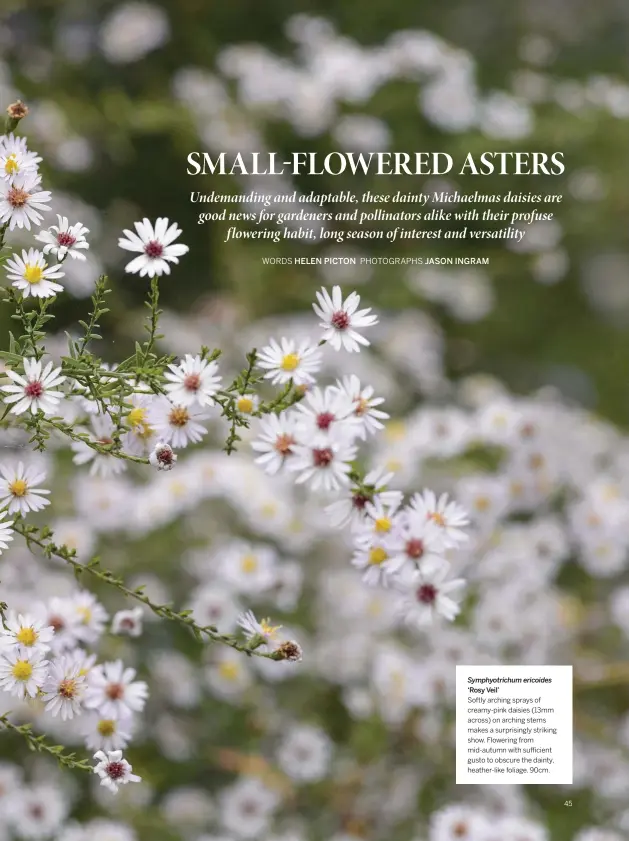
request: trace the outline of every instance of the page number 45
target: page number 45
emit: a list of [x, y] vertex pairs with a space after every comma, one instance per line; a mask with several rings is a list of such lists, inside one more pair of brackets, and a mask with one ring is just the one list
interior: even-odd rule
[[564, 806], [571, 807], [572, 807], [572, 801], [570, 800], [568, 800], [564, 802]]

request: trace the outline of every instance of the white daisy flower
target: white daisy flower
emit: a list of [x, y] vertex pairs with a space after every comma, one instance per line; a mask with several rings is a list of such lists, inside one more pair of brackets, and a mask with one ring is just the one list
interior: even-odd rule
[[283, 412], [278, 415], [272, 413], [259, 420], [259, 431], [258, 438], [251, 443], [252, 449], [261, 454], [255, 458], [255, 463], [259, 464], [268, 475], [275, 475], [280, 471], [293, 454], [295, 445], [297, 441], [296, 434], [296, 416], [294, 412]]
[[54, 630], [54, 635], [51, 644], [52, 651], [57, 655], [65, 651], [75, 648], [79, 642], [78, 629], [78, 617], [73, 610], [69, 599], [53, 596], [46, 602], [35, 607], [34, 612], [45, 626], [51, 626]]
[[10, 232], [19, 227], [31, 230], [31, 223], [39, 226], [44, 219], [40, 211], [50, 211], [49, 203], [51, 196], [51, 192], [40, 190], [41, 179], [35, 172], [26, 172], [19, 175], [12, 181], [5, 181], [0, 179], [0, 223], [8, 224]]
[[359, 420], [354, 413], [354, 403], [345, 392], [333, 386], [329, 386], [323, 389], [317, 387], [307, 392], [303, 400], [295, 406], [295, 410], [298, 421], [298, 428], [300, 443], [309, 442], [314, 436], [348, 440], [354, 438], [359, 433], [361, 424]]
[[118, 244], [120, 248], [141, 254], [126, 265], [125, 271], [129, 273], [138, 273], [142, 276], [160, 276], [165, 273], [170, 274], [169, 262], [178, 263], [180, 258], [190, 250], [187, 245], [173, 243], [182, 234], [176, 223], [169, 224], [168, 218], [158, 218], [154, 227], [147, 217], [140, 222], [135, 222], [136, 233], [126, 229], [123, 232], [127, 238], [120, 238]]
[[282, 385], [292, 380], [296, 386], [310, 385], [316, 381], [312, 374], [319, 371], [321, 364], [322, 351], [307, 340], [297, 346], [295, 341], [283, 337], [279, 343], [272, 337], [269, 344], [258, 353], [257, 366], [266, 370], [265, 379], [270, 379], [273, 385]]
[[359, 437], [366, 439], [369, 434], [374, 434], [385, 426], [381, 421], [389, 418], [388, 414], [376, 408], [384, 402], [384, 398], [373, 398], [374, 390], [372, 386], [362, 387], [359, 378], [355, 375], [350, 375], [337, 382], [338, 387], [352, 400], [354, 407], [354, 414], [360, 421]]
[[249, 610], [242, 615], [238, 620], [238, 624], [243, 630], [248, 640], [256, 639], [262, 642], [261, 648], [265, 649], [274, 648], [277, 642], [276, 637], [278, 631], [281, 630], [281, 626], [272, 626], [269, 619], [262, 619], [259, 623], [253, 612]]
[[90, 647], [97, 644], [106, 629], [106, 625], [110, 616], [91, 591], [83, 590], [69, 597], [68, 601], [77, 620], [75, 632], [79, 640]]
[[117, 635], [125, 635], [133, 637], [139, 637], [142, 633], [142, 628], [143, 608], [140, 606], [127, 610], [118, 611], [113, 618], [111, 628], [111, 633]]
[[157, 439], [156, 431], [151, 424], [149, 415], [151, 407], [156, 398], [153, 394], [134, 393], [128, 399], [131, 408], [124, 421], [130, 430], [123, 436], [123, 444], [125, 452], [136, 455], [142, 455], [153, 447]]
[[46, 711], [51, 713], [55, 717], [59, 715], [64, 722], [81, 713], [82, 709], [81, 705], [86, 686], [86, 679], [79, 666], [68, 657], [61, 657], [50, 663], [47, 678], [42, 687], [43, 697]]
[[63, 261], [67, 256], [83, 261], [87, 258], [81, 251], [89, 249], [89, 244], [86, 240], [85, 236], [90, 230], [79, 222], [70, 226], [68, 218], [57, 215], [58, 224], [50, 226], [47, 230], [43, 230], [34, 238], [40, 242], [44, 243], [43, 254], [52, 253], [59, 261]]
[[12, 648], [20, 648], [45, 652], [51, 648], [49, 644], [54, 636], [54, 628], [49, 625], [45, 625], [43, 621], [35, 618], [28, 614], [16, 614], [13, 610], [7, 614], [5, 625], [0, 627], [0, 651]]
[[393, 582], [405, 594], [400, 601], [400, 610], [407, 624], [421, 628], [432, 622], [438, 617], [442, 617], [449, 621], [453, 621], [460, 611], [459, 603], [465, 583], [463, 579], [448, 579], [450, 571], [450, 563], [437, 556], [431, 556], [423, 561], [420, 568], [406, 575], [393, 578]]
[[46, 497], [51, 491], [36, 486], [45, 479], [45, 474], [33, 466], [25, 467], [21, 461], [16, 467], [6, 467], [0, 464], [0, 507], [8, 507], [8, 514], [20, 513], [23, 517], [31, 511], [39, 511], [51, 503]]
[[[127, 466], [125, 461], [110, 453], [102, 453], [90, 446], [86, 442], [73, 440], [70, 447], [74, 453], [73, 463], [79, 466], [90, 464], [90, 475], [105, 477], [118, 474], [125, 471]], [[76, 428], [76, 432], [88, 436], [92, 442], [107, 446], [114, 443], [113, 435], [115, 430], [114, 422], [109, 415], [95, 414], [90, 417], [90, 423], [91, 429]]]
[[48, 661], [44, 659], [44, 654], [41, 650], [16, 647], [2, 652], [0, 656], [0, 687], [22, 701], [27, 697], [36, 697], [46, 678], [48, 667]]
[[333, 441], [326, 438], [320, 438], [307, 445], [296, 445], [294, 455], [288, 463], [288, 469], [299, 473], [295, 481], [300, 484], [308, 481], [313, 490], [337, 490], [344, 485], [349, 484], [349, 474], [351, 470], [351, 462], [355, 459], [357, 450], [353, 445], [338, 441]]
[[373, 502], [367, 501], [364, 507], [365, 516], [361, 524], [356, 530], [356, 535], [355, 539], [357, 543], [369, 543], [375, 539], [388, 538], [401, 532], [402, 516], [398, 509], [401, 501], [400, 497], [396, 497], [392, 504], [386, 504], [379, 498]]
[[134, 721], [132, 716], [126, 716], [119, 719], [103, 718], [97, 713], [84, 715], [81, 722], [81, 728], [87, 749], [106, 752], [125, 749], [131, 741], [134, 727]]
[[207, 362], [198, 355], [194, 356], [186, 354], [185, 358], [177, 365], [172, 364], [168, 366], [169, 370], [164, 372], [164, 376], [169, 382], [165, 389], [173, 403], [187, 407], [197, 404], [202, 407], [214, 405], [213, 397], [220, 387], [222, 377], [217, 374], [218, 364], [214, 361]]
[[0, 555], [2, 551], [8, 548], [8, 544], [14, 539], [14, 532], [12, 527], [14, 522], [13, 520], [2, 522], [7, 515], [7, 511], [0, 511]]
[[397, 544], [386, 536], [381, 536], [370, 543], [356, 549], [352, 561], [352, 566], [363, 571], [362, 581], [371, 587], [380, 586], [387, 587], [389, 583], [390, 570], [387, 564], [398, 550]]
[[376, 315], [370, 315], [371, 308], [359, 310], [360, 297], [356, 292], [352, 292], [344, 302], [340, 286], [334, 286], [331, 297], [325, 288], [316, 293], [318, 304], [313, 304], [313, 308], [317, 316], [321, 319], [320, 326], [324, 329], [323, 340], [329, 343], [335, 350], [340, 350], [342, 346], [348, 352], [360, 351], [360, 345], [367, 346], [371, 343], [359, 333], [357, 329], [375, 325], [379, 321]]
[[7, 369], [5, 373], [13, 382], [9, 385], [1, 385], [0, 389], [7, 395], [2, 398], [6, 404], [13, 404], [11, 410], [12, 414], [21, 414], [29, 409], [34, 414], [41, 410], [45, 415], [53, 415], [65, 393], [56, 389], [67, 379], [60, 372], [62, 368], [53, 368], [53, 362], [48, 362], [43, 370], [41, 360], [23, 358], [24, 376], [12, 370]]
[[441, 539], [432, 541], [434, 550], [438, 551], [459, 546], [468, 540], [468, 536], [463, 529], [470, 524], [469, 517], [463, 508], [454, 502], [450, 501], [447, 493], [443, 493], [438, 499], [432, 490], [424, 490], [423, 492], [414, 494], [410, 501], [409, 506], [419, 517], [431, 522], [439, 528], [437, 534]]
[[28, 150], [25, 138], [17, 138], [11, 134], [2, 138], [0, 144], [0, 178], [7, 181], [13, 181], [19, 175], [27, 173], [32, 174], [37, 174], [38, 166], [42, 159], [35, 153]]
[[176, 449], [183, 449], [190, 443], [199, 443], [207, 433], [207, 428], [199, 422], [208, 418], [207, 413], [201, 410], [173, 403], [167, 397], [160, 395], [151, 404], [149, 410], [149, 422], [161, 441], [169, 444]]
[[148, 688], [146, 683], [142, 681], [134, 681], [137, 672], [131, 668], [125, 668], [122, 660], [108, 662], [95, 667], [90, 671], [85, 699], [85, 708], [90, 709], [95, 709], [105, 718], [117, 719], [143, 710], [148, 696]]
[[94, 759], [98, 760], [98, 764], [94, 767], [94, 773], [98, 774], [101, 778], [101, 785], [106, 787], [115, 794], [118, 790], [118, 786], [132, 782], [141, 782], [140, 776], [132, 774], [132, 767], [123, 757], [121, 749], [107, 752], [99, 751], [94, 755]]
[[240, 414], [249, 415], [258, 410], [260, 403], [260, 399], [258, 395], [248, 393], [237, 396], [235, 403], [235, 407]]
[[159, 440], [149, 455], [149, 461], [151, 465], [155, 467], [160, 471], [169, 471], [174, 467], [177, 461], [177, 456], [169, 445]]
[[385, 489], [395, 475], [378, 468], [368, 473], [365, 477], [361, 486], [348, 490], [343, 498], [336, 500], [324, 509], [333, 528], [343, 528], [349, 524], [353, 532], [360, 530], [364, 523], [366, 516], [366, 507], [368, 503], [380, 501], [387, 506], [400, 506], [404, 495], [399, 491]]

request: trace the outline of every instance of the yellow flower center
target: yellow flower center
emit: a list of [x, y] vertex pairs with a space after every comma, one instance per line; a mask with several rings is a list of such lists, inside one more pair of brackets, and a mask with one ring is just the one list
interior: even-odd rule
[[429, 519], [433, 521], [437, 525], [441, 527], [445, 527], [446, 523], [445, 519], [441, 513], [437, 512], [434, 512], [429, 515]]
[[483, 512], [487, 511], [490, 507], [491, 503], [489, 498], [485, 496], [481, 496], [476, 498], [474, 503], [475, 507], [478, 512]]
[[68, 699], [72, 699], [76, 696], [77, 690], [77, 684], [76, 680], [72, 679], [65, 679], [60, 682], [58, 689], [58, 694], [63, 698]]
[[252, 554], [247, 554], [242, 558], [241, 563], [241, 567], [242, 571], [249, 574], [255, 572], [258, 567], [258, 560], [256, 556]]
[[385, 428], [385, 435], [387, 440], [392, 442], [401, 440], [405, 437], [406, 431], [406, 424], [402, 421], [390, 421]]
[[38, 641], [38, 634], [32, 627], [28, 626], [29, 627], [21, 627], [16, 636], [16, 640], [23, 645], [27, 647], [33, 646]]
[[7, 157], [4, 168], [7, 175], [12, 175], [16, 174], [19, 170], [19, 165], [16, 154], [12, 154]]
[[25, 660], [18, 660], [14, 665], [12, 669], [12, 674], [15, 679], [19, 681], [27, 681], [31, 677], [33, 670], [31, 663]]
[[80, 618], [83, 624], [88, 624], [92, 617], [92, 610], [88, 607], [78, 607], [76, 611]]
[[40, 283], [42, 280], [44, 275], [44, 271], [43, 267], [36, 265], [26, 264], [24, 271], [24, 279], [30, 284], [34, 285]]
[[260, 621], [260, 625], [263, 634], [273, 637], [282, 626], [274, 626], [270, 625], [268, 619], [264, 619]]
[[147, 419], [147, 412], [146, 408], [140, 407], [134, 407], [127, 416], [127, 420], [133, 431], [139, 438], [150, 438], [153, 434], [153, 430], [149, 425]]
[[97, 727], [98, 732], [101, 736], [106, 737], [111, 737], [116, 731], [116, 725], [114, 720], [109, 719], [99, 720]]
[[18, 497], [23, 497], [27, 494], [28, 486], [25, 480], [21, 479], [16, 479], [15, 481], [9, 484], [9, 490], [13, 496]]
[[238, 410], [242, 413], [252, 413], [254, 406], [254, 402], [252, 398], [246, 395], [238, 397], [237, 406]]
[[378, 565], [382, 563], [388, 559], [388, 555], [385, 549], [381, 547], [375, 547], [370, 550], [369, 555], [369, 565]]
[[240, 671], [237, 662], [225, 661], [219, 665], [218, 671], [221, 677], [228, 681], [233, 681], [237, 679]]
[[131, 410], [128, 416], [128, 421], [131, 426], [135, 428], [135, 427], [146, 424], [146, 409], [141, 407], [136, 407]]
[[186, 408], [182, 407], [177, 407], [172, 409], [169, 415], [169, 422], [172, 426], [183, 427], [189, 422], [190, 417]]
[[392, 523], [389, 517], [382, 517], [375, 520], [375, 530], [380, 533], [387, 532], [391, 530]]
[[298, 366], [300, 362], [300, 358], [298, 354], [291, 353], [284, 356], [280, 365], [281, 368], [285, 371], [294, 371]]
[[403, 464], [399, 459], [392, 458], [386, 461], [386, 469], [391, 472], [396, 472], [402, 469]]

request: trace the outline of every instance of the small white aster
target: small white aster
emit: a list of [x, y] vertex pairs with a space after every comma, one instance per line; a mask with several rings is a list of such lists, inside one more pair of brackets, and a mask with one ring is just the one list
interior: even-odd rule
[[59, 715], [63, 721], [68, 720], [81, 713], [82, 709], [81, 705], [86, 685], [86, 678], [81, 672], [80, 666], [69, 657], [61, 657], [50, 663], [47, 677], [42, 687], [43, 699], [46, 711], [55, 716]]
[[298, 472], [296, 479], [297, 484], [308, 482], [314, 491], [321, 489], [328, 491], [337, 490], [342, 486], [349, 484], [349, 474], [351, 470], [351, 462], [356, 458], [356, 447], [341, 441], [335, 441], [325, 438], [315, 439], [310, 445], [296, 445], [294, 456], [288, 463], [289, 470]]
[[125, 635], [133, 637], [139, 637], [142, 633], [142, 628], [143, 608], [139, 606], [131, 609], [119, 611], [115, 614], [112, 621], [111, 630], [112, 634], [119, 635]]
[[371, 343], [359, 333], [358, 329], [375, 325], [378, 321], [377, 315], [371, 314], [371, 308], [359, 310], [360, 296], [353, 291], [344, 302], [340, 286], [334, 286], [332, 292], [332, 297], [325, 288], [316, 293], [318, 304], [313, 304], [313, 308], [317, 316], [321, 319], [320, 326], [324, 329], [323, 340], [329, 343], [335, 350], [339, 350], [343, 347], [348, 352], [360, 351], [360, 345], [367, 346]]
[[47, 230], [43, 230], [34, 238], [45, 245], [43, 249], [44, 254], [52, 253], [61, 262], [68, 256], [74, 259], [83, 260], [87, 258], [81, 251], [89, 249], [89, 244], [86, 240], [85, 236], [90, 230], [79, 222], [70, 226], [68, 218], [57, 215], [58, 224], [50, 226]]
[[49, 266], [43, 253], [36, 249], [31, 248], [27, 251], [23, 249], [21, 256], [17, 254], [7, 261], [7, 277], [13, 281], [12, 285], [21, 291], [25, 299], [31, 296], [35, 298], [47, 298], [63, 291], [64, 287], [54, 281], [64, 276], [64, 272], [60, 270], [58, 265]]
[[40, 225], [43, 219], [40, 211], [47, 211], [51, 209], [48, 203], [51, 197], [51, 192], [40, 190], [41, 179], [35, 172], [25, 172], [16, 177], [13, 181], [0, 180], [0, 223], [8, 224], [10, 232], [19, 227], [31, 230], [31, 224]]
[[354, 414], [360, 421], [359, 437], [366, 439], [369, 434], [374, 434], [384, 427], [381, 421], [389, 418], [388, 414], [376, 408], [384, 402], [384, 398], [373, 397], [374, 391], [372, 386], [361, 386], [359, 378], [355, 375], [350, 375], [337, 382], [338, 388], [352, 400], [354, 407]]
[[45, 652], [50, 649], [50, 643], [54, 636], [54, 628], [28, 614], [19, 614], [11, 611], [7, 614], [5, 625], [0, 627], [0, 651], [15, 648], [34, 650]]
[[7, 515], [7, 511], [0, 511], [0, 555], [2, 551], [8, 548], [8, 544], [14, 539], [14, 531], [12, 527], [14, 523], [14, 520], [4, 521]]
[[397, 576], [392, 579], [395, 584], [404, 594], [400, 602], [400, 610], [407, 624], [420, 628], [429, 624], [439, 617], [443, 617], [448, 621], [453, 621], [460, 612], [460, 601], [465, 583], [464, 579], [449, 579], [450, 563], [437, 556], [431, 556], [423, 561], [420, 568], [404, 576]]
[[90, 671], [85, 701], [85, 708], [90, 709], [95, 709], [105, 718], [117, 718], [127, 716], [132, 713], [142, 711], [145, 705], [148, 694], [148, 689], [146, 683], [142, 681], [134, 681], [136, 673], [132, 668], [125, 668], [122, 660], [105, 663], [95, 667]]
[[27, 173], [37, 174], [39, 164], [43, 160], [37, 154], [28, 150], [25, 138], [17, 138], [12, 134], [1, 137], [0, 148], [0, 178], [10, 182], [14, 181], [17, 176]]
[[197, 404], [202, 407], [214, 405], [214, 396], [220, 387], [222, 378], [218, 373], [218, 364], [214, 361], [203, 360], [199, 355], [193, 356], [187, 353], [185, 357], [178, 365], [170, 364], [164, 375], [169, 382], [165, 389], [173, 403], [187, 407]]
[[258, 437], [252, 443], [252, 449], [261, 454], [255, 458], [255, 462], [261, 466], [268, 475], [275, 475], [283, 468], [294, 452], [294, 446], [297, 442], [296, 431], [296, 416], [294, 412], [282, 412], [280, 415], [270, 414], [260, 419]]
[[257, 365], [266, 370], [265, 379], [270, 379], [273, 385], [282, 385], [292, 380], [295, 385], [300, 386], [309, 385], [315, 382], [314, 373], [318, 372], [321, 366], [322, 351], [305, 339], [298, 347], [294, 340], [282, 338], [279, 343], [273, 337], [269, 344], [258, 353]]
[[174, 468], [177, 461], [177, 456], [170, 445], [159, 440], [149, 455], [149, 461], [151, 465], [155, 467], [160, 471], [168, 471]]
[[6, 467], [0, 464], [0, 507], [8, 506], [8, 514], [19, 513], [24, 516], [31, 511], [39, 511], [51, 503], [46, 497], [51, 491], [36, 486], [45, 479], [45, 473], [40, 472], [37, 468], [31, 466], [25, 467], [21, 461], [16, 467]]
[[134, 724], [133, 717], [129, 715], [118, 719], [104, 718], [97, 713], [90, 713], [82, 717], [81, 727], [85, 740], [86, 746], [89, 750], [104, 751], [124, 750], [132, 739]]
[[255, 640], [261, 643], [260, 647], [264, 649], [275, 648], [277, 643], [276, 636], [282, 626], [272, 626], [269, 619], [262, 619], [259, 623], [253, 612], [249, 610], [242, 615], [238, 620], [238, 624], [243, 630], [248, 640]]
[[183, 449], [191, 443], [199, 443], [207, 433], [207, 428], [199, 421], [207, 419], [207, 413], [195, 407], [188, 407], [173, 403], [170, 399], [162, 394], [151, 403], [148, 416], [150, 425], [155, 431], [161, 441], [168, 444], [177, 449]]
[[12, 370], [7, 369], [4, 373], [12, 380], [12, 384], [0, 386], [5, 395], [3, 399], [5, 403], [12, 404], [11, 412], [17, 415], [29, 410], [34, 414], [41, 410], [45, 415], [53, 415], [64, 394], [58, 388], [67, 378], [60, 373], [62, 368], [53, 368], [53, 362], [48, 362], [43, 370], [41, 360], [23, 358], [24, 376]]
[[135, 222], [136, 233], [126, 229], [123, 232], [126, 238], [120, 238], [118, 244], [120, 248], [140, 254], [125, 266], [126, 273], [137, 273], [141, 276], [160, 276], [165, 273], [170, 274], [170, 267], [169, 262], [178, 263], [180, 257], [189, 252], [189, 246], [173, 243], [180, 236], [181, 232], [176, 223], [169, 224], [168, 218], [158, 218], [154, 227], [148, 218], [144, 218], [141, 222]]
[[[118, 474], [125, 471], [127, 466], [125, 461], [114, 454], [97, 450], [84, 441], [75, 440], [71, 441], [71, 448], [74, 453], [73, 463], [80, 466], [90, 464], [90, 475], [105, 477]], [[109, 446], [114, 443], [113, 437], [115, 430], [114, 422], [109, 415], [95, 414], [90, 417], [90, 429], [76, 428], [76, 432], [88, 437], [94, 443]]]
[[0, 687], [22, 701], [27, 697], [35, 698], [47, 677], [48, 661], [44, 659], [44, 655], [41, 650], [18, 647], [2, 651], [0, 658]]
[[132, 774], [132, 767], [123, 757], [121, 749], [107, 752], [99, 751], [94, 755], [94, 759], [98, 760], [98, 764], [94, 767], [94, 773], [98, 774], [101, 778], [101, 785], [106, 787], [115, 794], [118, 790], [119, 786], [131, 782], [141, 782], [140, 776]]
[[418, 517], [431, 522], [437, 527], [435, 533], [438, 537], [433, 539], [433, 544], [432, 548], [436, 551], [456, 547], [467, 541], [468, 536], [463, 529], [471, 523], [465, 510], [454, 501], [450, 501], [447, 493], [443, 493], [438, 499], [432, 490], [424, 490], [421, 494], [416, 492], [410, 500], [409, 507]]

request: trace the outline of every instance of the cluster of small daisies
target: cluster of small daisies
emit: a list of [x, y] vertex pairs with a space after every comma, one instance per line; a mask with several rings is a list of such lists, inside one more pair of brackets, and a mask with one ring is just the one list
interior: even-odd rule
[[55, 597], [34, 606], [31, 614], [18, 614], [10, 610], [0, 630], [0, 688], [18, 701], [41, 705], [52, 718], [59, 717], [62, 722], [78, 719], [77, 728], [84, 738], [87, 748], [94, 751], [97, 762], [94, 770], [101, 778], [103, 784], [115, 793], [120, 785], [140, 780], [122, 754], [131, 739], [137, 714], [143, 710], [148, 696], [147, 683], [135, 679], [135, 669], [125, 667], [120, 660], [98, 664], [91, 650], [97, 646], [103, 634], [108, 630], [115, 634], [137, 634], [141, 629], [141, 615], [136, 611], [122, 611], [115, 615], [109, 627], [109, 616], [103, 607], [90, 592], [80, 591], [68, 597]]

